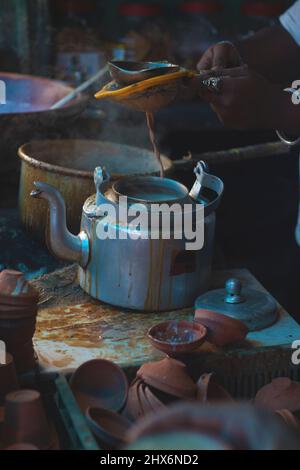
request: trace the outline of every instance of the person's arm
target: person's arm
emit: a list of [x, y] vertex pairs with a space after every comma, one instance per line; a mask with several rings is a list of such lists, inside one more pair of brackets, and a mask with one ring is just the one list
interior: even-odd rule
[[243, 61], [251, 68], [265, 77], [273, 83], [286, 83], [294, 80], [300, 75], [300, 47], [282, 25], [279, 25], [261, 30], [255, 34], [235, 44]]
[[261, 74], [274, 83], [288, 83], [295, 79], [300, 72], [300, 47], [289, 33], [280, 25], [264, 29], [249, 37], [234, 44], [227, 41], [223, 41], [212, 46], [207, 50], [201, 58], [197, 67], [199, 71], [204, 70], [216, 70], [235, 67], [245, 63], [252, 69]]

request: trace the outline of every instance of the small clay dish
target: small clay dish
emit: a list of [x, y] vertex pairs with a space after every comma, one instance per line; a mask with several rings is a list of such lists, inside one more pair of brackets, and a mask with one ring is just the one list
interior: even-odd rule
[[300, 410], [300, 383], [292, 380], [287, 377], [280, 377], [273, 380], [268, 384], [261, 388], [257, 393], [255, 399], [255, 404], [269, 409], [274, 411], [279, 410], [286, 409], [293, 412]]
[[207, 328], [207, 340], [217, 346], [220, 347], [233, 343], [239, 342], [245, 339], [249, 331], [246, 325], [241, 321], [211, 310], [201, 309], [197, 309], [195, 313], [195, 322], [198, 322]]
[[13, 357], [10, 353], [6, 353], [6, 364], [0, 364], [0, 405], [4, 403], [4, 399], [6, 394], [19, 388], [14, 361]]
[[100, 445], [102, 447], [106, 450], [114, 450], [128, 443], [127, 437], [127, 433], [132, 424], [124, 416], [120, 415], [115, 412], [101, 408], [91, 407], [86, 410], [86, 417], [90, 428]]
[[70, 381], [70, 385], [76, 399], [82, 411], [85, 413], [86, 409], [90, 407], [98, 407], [107, 409], [113, 411], [120, 411], [126, 402], [128, 391], [128, 381], [122, 369], [117, 365], [110, 361], [102, 359], [95, 359], [83, 363], [73, 374]]
[[141, 366], [137, 373], [137, 377], [141, 379], [147, 384], [161, 391], [178, 398], [187, 399], [195, 398], [196, 394], [196, 386], [189, 375], [186, 366], [181, 362], [169, 357], [167, 357], [161, 361], [148, 363]]
[[5, 413], [3, 427], [3, 439], [7, 447], [16, 443], [20, 443], [24, 442], [32, 444], [42, 450], [48, 449], [52, 447], [53, 439], [53, 435], [44, 411], [40, 394], [37, 390], [24, 390], [13, 391], [5, 396]]
[[148, 332], [148, 337], [152, 345], [157, 349], [162, 351], [170, 356], [175, 356], [173, 355], [188, 353], [200, 347], [205, 340], [207, 332], [207, 328], [199, 323], [186, 321], [187, 320], [182, 320], [178, 321], [166, 321], [158, 324], [150, 328]]
[[232, 402], [234, 401], [230, 394], [219, 384], [214, 374], [212, 373], [206, 373], [201, 375], [197, 383], [197, 401], [200, 401], [202, 403], [225, 402]]

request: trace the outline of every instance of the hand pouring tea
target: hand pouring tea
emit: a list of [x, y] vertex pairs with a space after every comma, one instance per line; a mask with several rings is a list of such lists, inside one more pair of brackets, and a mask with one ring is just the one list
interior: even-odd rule
[[95, 96], [98, 99], [109, 99], [134, 109], [142, 111], [146, 113], [150, 139], [152, 143], [155, 155], [160, 165], [160, 176], [163, 177], [163, 166], [161, 162], [159, 149], [155, 138], [154, 129], [154, 118], [153, 113], [179, 99], [191, 98], [199, 95], [202, 89], [206, 89], [216, 93], [220, 91], [221, 77], [203, 75], [195, 72], [183, 69], [178, 66], [167, 61], [153, 62], [134, 62], [118, 61], [108, 63], [108, 67], [113, 81], [104, 86]]

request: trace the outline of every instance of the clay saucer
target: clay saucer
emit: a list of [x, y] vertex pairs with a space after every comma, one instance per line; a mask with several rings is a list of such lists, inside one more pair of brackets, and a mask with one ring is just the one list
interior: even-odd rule
[[273, 380], [268, 384], [261, 388], [257, 393], [255, 399], [255, 404], [269, 409], [274, 411], [279, 410], [286, 409], [290, 411], [296, 411], [300, 410], [300, 383], [292, 380], [287, 377], [280, 377]]
[[195, 398], [196, 394], [196, 386], [188, 374], [185, 364], [177, 360], [167, 357], [161, 361], [148, 363], [141, 366], [136, 375], [143, 380], [147, 384], [161, 391], [173, 396], [184, 399], [188, 399]]
[[5, 413], [3, 427], [3, 435], [6, 446], [18, 443], [26, 442], [34, 445], [41, 449], [47, 449], [52, 448], [54, 437], [44, 411], [39, 391], [31, 390], [19, 390], [7, 394], [5, 400]]
[[249, 330], [245, 324], [239, 320], [232, 318], [220, 313], [211, 310], [201, 309], [197, 309], [195, 313], [195, 322], [198, 322], [203, 325], [207, 328], [207, 340], [217, 346], [221, 347], [226, 345], [244, 340]]
[[90, 407], [98, 407], [108, 409], [112, 411], [120, 411], [126, 402], [128, 390], [128, 384], [126, 376], [119, 366], [110, 361], [102, 359], [95, 359], [83, 363], [73, 374], [70, 380], [70, 385], [76, 399], [81, 409], [85, 413], [86, 409]]
[[4, 399], [6, 394], [19, 388], [14, 361], [13, 357], [10, 353], [6, 353], [6, 364], [0, 364], [0, 405], [4, 403]]
[[120, 415], [115, 412], [106, 409], [91, 407], [86, 410], [86, 417], [90, 428], [101, 446], [106, 450], [112, 450], [124, 446], [127, 442], [127, 433], [132, 424], [125, 417]]
[[227, 401], [232, 402], [234, 401], [230, 394], [220, 385], [216, 379], [215, 375], [212, 373], [206, 373], [201, 375], [197, 383], [197, 400], [203, 403], [219, 402], [223, 402]]
[[170, 356], [175, 356], [173, 355], [188, 353], [200, 347], [200, 346], [205, 340], [207, 332], [206, 327], [198, 323], [184, 320], [178, 321], [166, 321], [158, 324], [150, 328], [148, 332], [148, 337], [152, 345], [157, 349], [162, 351]]

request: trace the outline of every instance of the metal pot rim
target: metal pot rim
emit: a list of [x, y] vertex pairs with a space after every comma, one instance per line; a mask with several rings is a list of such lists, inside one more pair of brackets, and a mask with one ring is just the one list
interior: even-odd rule
[[[46, 140], [34, 140], [25, 143], [20, 146], [17, 153], [18, 153], [19, 158], [25, 162], [32, 167], [40, 169], [45, 170], [51, 173], [57, 173], [62, 175], [80, 177], [80, 178], [93, 179], [93, 171], [81, 170], [74, 169], [63, 166], [52, 164], [29, 156], [27, 151], [28, 147], [38, 143], [49, 144], [56, 142], [65, 142], [69, 139], [48, 139]], [[70, 143], [79, 142], [93, 143], [98, 144], [99, 142], [114, 145], [114, 142], [106, 141], [100, 141], [93, 139], [70, 139]], [[162, 155], [163, 162], [166, 164], [165, 168], [165, 172], [171, 171], [172, 165], [172, 161], [166, 156]], [[127, 175], [113, 173], [112, 176], [117, 179], [117, 178], [130, 177], [141, 176], [139, 173]], [[138, 148], [133, 146], [125, 144], [124, 145], [132, 148], [136, 150]], [[150, 176], [152, 173], [148, 175], [145, 176]], [[146, 149], [142, 149], [143, 151]]]

